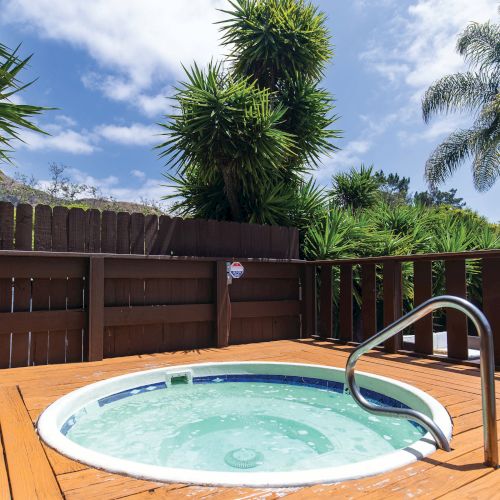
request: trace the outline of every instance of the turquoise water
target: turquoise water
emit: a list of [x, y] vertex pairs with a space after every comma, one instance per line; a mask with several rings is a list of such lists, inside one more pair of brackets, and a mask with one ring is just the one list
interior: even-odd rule
[[96, 404], [87, 407], [67, 433], [67, 437], [78, 444], [104, 454], [141, 463], [180, 468], [220, 471], [287, 471], [320, 468], [362, 461], [406, 447], [422, 437], [423, 431], [403, 419], [373, 416], [358, 407], [350, 396], [324, 389], [277, 383], [245, 382], [227, 382], [221, 383], [182, 385], [138, 394], [100, 406]]

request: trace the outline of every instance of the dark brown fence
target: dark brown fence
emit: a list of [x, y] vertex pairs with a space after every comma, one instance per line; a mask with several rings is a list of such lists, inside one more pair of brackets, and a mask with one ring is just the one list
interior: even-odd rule
[[301, 300], [300, 286], [305, 267], [301, 261], [244, 260], [245, 275], [228, 286], [225, 260], [207, 258], [66, 253], [0, 251], [0, 368], [91, 360], [127, 355], [199, 348], [300, 337], [306, 301]]
[[258, 257], [288, 259], [297, 259], [299, 255], [299, 239], [297, 229], [277, 226], [259, 225], [207, 220], [173, 218], [148, 214], [92, 210], [41, 205], [34, 207], [27, 204], [20, 204], [16, 207], [7, 202], [0, 202], [0, 250], [31, 250], [42, 251], [158, 255], [233, 257]]
[[[483, 310], [490, 322], [494, 335], [496, 364], [500, 367], [500, 250], [371, 258], [344, 260], [318, 261], [307, 265], [313, 269], [305, 273], [312, 273], [317, 279], [318, 288], [310, 288], [312, 305], [309, 310], [318, 311], [318, 315], [312, 313], [305, 334], [335, 339], [342, 342], [360, 342], [372, 336], [382, 327], [388, 325], [403, 314], [403, 270], [406, 279], [413, 284], [414, 296], [413, 304], [407, 305], [406, 309], [419, 304], [432, 297], [435, 292], [437, 275], [445, 277], [441, 292], [470, 299]], [[477, 343], [472, 335], [471, 327], [463, 313], [447, 308], [442, 329], [447, 331], [447, 357], [454, 360], [468, 360], [468, 348], [476, 348]], [[412, 332], [415, 336], [415, 343], [403, 343], [401, 334], [385, 342], [385, 350], [391, 353], [406, 350], [425, 355], [433, 355], [433, 318], [429, 316], [416, 323]], [[471, 291], [471, 280], [475, 282], [475, 289]], [[316, 304], [316, 292], [319, 288], [319, 299]], [[337, 284], [338, 288], [336, 294], [332, 283]], [[436, 266], [440, 266], [440, 272], [436, 273]]]

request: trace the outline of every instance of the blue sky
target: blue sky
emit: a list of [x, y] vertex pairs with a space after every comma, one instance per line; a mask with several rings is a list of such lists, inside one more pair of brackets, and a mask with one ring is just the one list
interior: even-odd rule
[[[182, 75], [181, 63], [188, 64], [195, 60], [202, 65], [223, 55], [214, 23], [222, 15], [215, 9], [227, 6], [226, 0], [0, 0], [1, 41], [12, 47], [22, 42], [23, 54], [35, 53], [25, 78], [39, 78], [21, 97], [24, 102], [61, 108], [47, 113], [38, 122], [52, 134], [49, 138], [27, 132], [15, 155], [17, 172], [47, 180], [49, 162], [65, 164], [73, 180], [97, 186], [106, 194], [122, 200], [158, 199], [169, 192], [161, 176], [166, 169], [153, 147], [161, 141], [156, 124], [168, 110], [172, 87]], [[425, 190], [423, 175], [425, 160], [437, 144], [453, 129], [469, 125], [470, 118], [462, 116], [439, 117], [426, 126], [421, 119], [420, 98], [429, 84], [445, 74], [462, 70], [463, 63], [454, 50], [456, 35], [471, 21], [497, 20], [497, 0], [313, 0], [326, 13], [335, 48], [335, 58], [327, 69], [323, 85], [335, 95], [339, 120], [336, 127], [343, 130], [343, 138], [336, 143], [342, 149], [313, 173], [321, 184], [328, 185], [332, 174], [363, 162], [385, 171], [411, 177], [411, 190]], [[474, 191], [469, 165], [464, 165], [444, 188], [456, 187], [469, 206], [494, 221], [500, 221], [500, 184], [481, 194]], [[4, 168], [11, 176], [16, 169]]]

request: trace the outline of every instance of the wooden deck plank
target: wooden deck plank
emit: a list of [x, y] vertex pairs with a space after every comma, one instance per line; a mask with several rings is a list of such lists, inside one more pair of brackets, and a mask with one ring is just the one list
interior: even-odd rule
[[30, 418], [16, 386], [0, 388], [0, 421], [11, 490], [14, 500], [35, 498], [52, 499], [62, 498], [56, 479], [41, 445], [36, 435]]
[[0, 500], [11, 500], [10, 488], [5, 459], [2, 436], [1, 431], [0, 427]]
[[90, 468], [56, 476], [65, 498], [68, 500], [86, 500], [90, 498], [95, 498], [101, 500], [107, 500], [119, 498], [135, 493], [147, 491], [161, 485], [161, 483], [156, 483], [137, 479]]
[[[434, 396], [447, 407], [454, 421], [453, 450], [449, 453], [438, 451], [429, 457], [383, 475], [332, 485], [318, 485], [307, 488], [272, 490], [261, 489], [205, 487], [149, 482], [96, 470], [64, 457], [45, 446], [45, 452], [65, 497], [74, 499], [89, 498], [111, 499], [118, 498], [158, 500], [163, 498], [258, 499], [283, 497], [296, 498], [402, 498], [413, 496], [435, 498], [440, 495], [455, 494], [461, 498], [494, 498], [490, 491], [500, 476], [482, 465], [482, 424], [479, 371], [476, 367], [450, 364], [437, 360], [415, 358], [402, 354], [386, 354], [374, 350], [359, 361], [360, 370], [401, 380], [419, 388]], [[233, 346], [220, 349], [209, 349], [108, 359], [97, 362], [0, 370], [0, 388], [17, 383], [24, 400], [25, 420], [27, 411], [34, 422], [42, 410], [59, 397], [81, 386], [124, 373], [173, 365], [199, 362], [261, 360], [314, 363], [343, 367], [353, 347], [336, 345], [324, 340], [308, 339], [300, 341], [291, 340]], [[500, 395], [500, 383], [496, 393]]]
[[463, 486], [461, 486], [448, 492], [440, 498], [448, 500], [453, 500], [458, 498], [463, 499], [479, 499], [484, 498], [489, 500], [500, 499], [500, 490], [498, 486], [500, 485], [500, 470], [490, 472], [490, 473]]

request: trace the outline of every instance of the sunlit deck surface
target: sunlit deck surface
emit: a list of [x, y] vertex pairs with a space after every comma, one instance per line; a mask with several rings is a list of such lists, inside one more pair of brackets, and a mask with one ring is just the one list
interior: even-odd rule
[[[86, 384], [125, 373], [177, 364], [213, 361], [236, 361], [257, 360], [314, 363], [343, 368], [351, 348], [309, 339], [233, 346], [227, 348], [114, 358], [98, 362], [11, 369], [0, 371], [0, 422], [2, 434], [0, 445], [0, 499], [62, 498], [81, 499], [115, 499], [208, 498], [212, 499], [295, 498], [416, 498], [500, 498], [500, 472], [483, 466], [483, 437], [479, 373], [477, 368], [396, 354], [392, 355], [372, 352], [359, 361], [359, 369], [407, 382], [429, 393], [446, 406], [454, 421], [454, 435], [451, 453], [439, 451], [429, 457], [383, 475], [331, 485], [319, 485], [303, 488], [271, 490], [240, 488], [227, 488], [155, 483], [100, 471], [70, 460], [39, 443], [33, 424], [44, 408], [61, 396]], [[497, 393], [500, 388], [497, 376]]]

